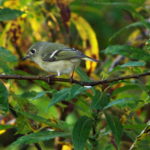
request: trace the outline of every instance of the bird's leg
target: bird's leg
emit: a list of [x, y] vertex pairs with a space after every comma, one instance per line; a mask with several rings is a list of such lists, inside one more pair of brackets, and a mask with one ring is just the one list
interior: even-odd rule
[[71, 84], [73, 82], [73, 78], [75, 69], [75, 67], [74, 65], [71, 75], [70, 80]]
[[60, 76], [61, 74], [59, 70], [57, 70], [57, 76]]

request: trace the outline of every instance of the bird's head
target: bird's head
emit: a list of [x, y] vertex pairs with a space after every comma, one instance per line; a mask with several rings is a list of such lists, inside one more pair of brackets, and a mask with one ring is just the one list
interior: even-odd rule
[[39, 56], [39, 55], [42, 51], [42, 49], [43, 51], [46, 43], [47, 42], [38, 42], [34, 44], [28, 49], [26, 56], [22, 59], [24, 60], [28, 59], [35, 60], [33, 59]]

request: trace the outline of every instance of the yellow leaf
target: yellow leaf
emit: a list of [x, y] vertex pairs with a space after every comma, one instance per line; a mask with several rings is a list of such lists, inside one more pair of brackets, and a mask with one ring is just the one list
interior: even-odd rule
[[[71, 16], [71, 20], [74, 24], [75, 25], [78, 32], [82, 40], [83, 48], [85, 50], [85, 54], [88, 56], [89, 56], [98, 60], [99, 58], [99, 52], [98, 43], [95, 32], [94, 31], [90, 24], [82, 17], [76, 14], [77, 13], [72, 13]], [[86, 61], [86, 67], [89, 73], [90, 73], [95, 70], [97, 63], [89, 61]]]
[[19, 0], [8, 0], [10, 1], [5, 1], [4, 3], [4, 7], [14, 8], [13, 9], [20, 7], [19, 6]]
[[72, 150], [72, 149], [71, 145], [63, 145], [62, 148], [62, 150]]
[[0, 130], [0, 135], [6, 132], [6, 130]]
[[128, 43], [133, 46], [138, 46], [146, 42], [144, 41], [143, 40], [143, 39], [141, 35], [141, 31], [138, 29], [134, 30], [129, 36], [128, 39]]
[[39, 17], [34, 14], [32, 14], [33, 16], [28, 18], [28, 20], [30, 23], [31, 27], [33, 31], [33, 34], [37, 41], [38, 39], [39, 41], [42, 40], [41, 31], [42, 30], [44, 29], [40, 27], [43, 25], [41, 24], [42, 20], [41, 21], [41, 16], [39, 16]]

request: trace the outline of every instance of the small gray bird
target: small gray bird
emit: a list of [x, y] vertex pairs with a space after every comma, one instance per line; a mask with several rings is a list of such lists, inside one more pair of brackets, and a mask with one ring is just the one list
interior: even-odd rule
[[96, 60], [83, 54], [82, 52], [74, 48], [70, 48], [62, 44], [57, 43], [45, 42], [38, 42], [34, 44], [33, 44], [29, 49], [26, 56], [22, 59], [24, 60], [28, 58], [29, 58], [36, 63], [44, 70], [48, 72], [58, 73], [56, 74], [59, 76], [62, 74], [68, 74], [73, 72], [75, 68], [79, 65], [81, 60], [88, 60], [96, 62], [98, 62], [98, 60]]

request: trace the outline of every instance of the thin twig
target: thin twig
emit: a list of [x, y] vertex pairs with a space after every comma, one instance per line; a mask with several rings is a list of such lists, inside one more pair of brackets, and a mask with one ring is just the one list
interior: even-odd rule
[[0, 79], [10, 79], [25, 80], [39, 80], [44, 81], [48, 83], [51, 83], [55, 81], [56, 82], [65, 82], [78, 84], [82, 86], [93, 86], [111, 83], [114, 82], [122, 80], [131, 79], [133, 78], [138, 79], [145, 76], [149, 76], [150, 74], [150, 72], [146, 72], [146, 73], [131, 75], [129, 75], [121, 77], [110, 79], [103, 80], [93, 81], [88, 82], [86, 81], [81, 81], [73, 79], [58, 78], [56, 77], [40, 76], [29, 76], [13, 75], [0, 75]]
[[136, 148], [138, 142], [142, 141], [145, 137], [150, 135], [150, 120], [149, 122], [148, 120], [147, 125], [144, 129], [145, 130], [142, 130], [140, 134], [135, 138], [135, 140], [131, 146], [129, 150], [134, 150], [132, 149]]

